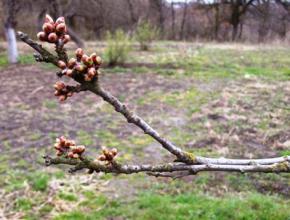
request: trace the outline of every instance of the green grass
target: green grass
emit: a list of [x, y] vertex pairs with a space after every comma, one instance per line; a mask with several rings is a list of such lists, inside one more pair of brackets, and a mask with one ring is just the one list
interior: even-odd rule
[[47, 189], [48, 185], [48, 183], [50, 179], [48, 175], [49, 174], [43, 173], [38, 173], [36, 172], [29, 176], [30, 181], [33, 189], [37, 191], [45, 191]]
[[78, 201], [78, 197], [75, 195], [71, 193], [60, 192], [58, 196], [59, 198], [67, 201]]
[[31, 209], [33, 204], [31, 200], [26, 198], [20, 198], [16, 200], [16, 208], [17, 210], [26, 211]]
[[[176, 195], [159, 195], [155, 193], [144, 193], [135, 198], [137, 199], [128, 203], [124, 201], [116, 201], [90, 200], [98, 205], [90, 206], [90, 202], [83, 204], [92, 209], [93, 210], [89, 213], [78, 210], [58, 216], [54, 220], [76, 219], [74, 220], [83, 219], [87, 220], [94, 219], [104, 219], [118, 217], [122, 219], [151, 220], [173, 220], [177, 219], [181, 220], [186, 219], [215, 220], [286, 220], [290, 218], [289, 202], [286, 202], [274, 196], [263, 195], [255, 193], [228, 195], [225, 197], [211, 197], [203, 194], [195, 193], [197, 194], [192, 193]], [[103, 206], [100, 209], [100, 202]], [[95, 207], [99, 210], [94, 211]]]
[[[211, 173], [203, 173], [193, 177], [193, 180], [177, 180], [151, 179], [144, 174], [116, 176], [112, 174], [93, 176], [101, 184], [89, 186], [80, 182], [73, 186], [66, 182], [76, 178], [66, 175], [68, 166], [60, 166], [43, 170], [43, 160], [40, 156], [48, 149], [49, 154], [54, 151], [49, 147], [35, 150], [35, 147], [20, 148], [13, 148], [13, 140], [6, 140], [0, 144], [4, 152], [0, 158], [0, 173], [5, 177], [0, 179], [0, 187], [8, 194], [14, 192], [20, 195], [15, 201], [13, 211], [20, 211], [27, 215], [24, 219], [46, 219], [42, 215], [60, 214], [54, 219], [125, 219], [149, 220], [160, 219], [239, 219], [265, 219], [281, 219], [290, 220], [289, 200], [271, 195], [257, 193], [256, 190], [268, 190], [283, 194], [283, 190], [277, 191], [286, 184], [289, 178], [289, 174], [253, 174], [245, 175], [228, 173], [217, 176]], [[191, 121], [192, 113], [201, 114], [204, 106], [209, 102], [220, 96], [220, 90], [211, 84], [218, 85], [225, 77], [226, 83], [236, 82], [245, 82], [249, 79], [257, 79], [256, 82], [269, 82], [274, 84], [281, 80], [290, 80], [290, 49], [275, 49], [242, 50], [202, 48], [181, 50], [163, 47], [146, 53], [134, 52], [130, 53], [129, 61], [155, 63], [153, 68], [139, 66], [128, 68], [118, 66], [108, 69], [103, 69], [104, 74], [119, 74], [113, 77], [128, 77], [133, 73], [146, 76], [146, 74], [155, 75], [173, 87], [162, 87], [146, 91], [146, 95], [130, 100], [132, 105], [140, 107], [136, 111], [165, 136], [179, 146], [200, 155], [208, 155], [221, 156], [215, 147], [209, 146], [194, 148], [187, 144], [206, 137], [207, 131], [204, 124], [207, 119], [205, 114], [201, 120]], [[116, 114], [113, 108], [107, 104], [95, 110], [97, 113], [106, 115], [102, 120], [102, 129], [90, 130], [84, 127], [76, 133], [76, 143], [86, 145], [89, 153], [94, 150], [94, 146], [117, 147], [119, 151], [118, 160], [125, 163], [140, 161], [149, 156], [145, 149], [154, 143], [150, 137], [136, 132], [120, 132], [124, 127], [125, 120], [116, 120], [111, 115]], [[54, 196], [69, 207], [76, 207], [65, 213], [58, 213], [52, 204], [45, 204], [51, 192], [50, 183], [53, 180], [64, 182]], [[211, 120], [212, 126], [218, 135], [227, 132], [227, 126], [243, 129], [254, 126], [240, 121], [234, 122], [230, 121], [226, 122], [226, 126], [218, 121]], [[24, 140], [34, 141], [45, 138], [49, 138], [51, 143], [60, 135], [58, 131], [51, 131], [44, 135], [42, 131], [36, 129], [23, 135]], [[272, 119], [261, 115], [258, 108], [255, 127], [262, 132], [271, 130], [270, 123]], [[118, 180], [134, 189], [133, 195], [114, 197], [105, 197], [118, 191]], [[55, 100], [44, 100], [41, 107], [52, 113], [58, 109], [60, 104]], [[32, 55], [20, 55], [20, 64], [36, 64]], [[280, 88], [281, 92], [275, 91], [275, 103], [279, 106], [285, 96], [285, 91]], [[150, 111], [144, 112], [148, 107], [157, 109], [160, 105], [165, 106], [164, 111], [157, 114], [149, 115]], [[19, 102], [14, 107], [24, 112], [31, 109], [30, 105]], [[0, 54], [0, 69], [8, 66], [6, 54]], [[235, 97], [229, 97], [229, 106], [239, 105], [240, 100]], [[113, 94], [126, 103], [129, 91], [122, 94]], [[246, 96], [241, 100], [246, 104], [252, 104], [257, 101]], [[89, 108], [92, 104], [92, 99], [85, 97], [82, 102]], [[276, 150], [279, 155], [289, 155], [290, 151], [286, 149]], [[38, 66], [51, 71], [52, 65], [42, 64]], [[175, 81], [181, 84], [184, 79], [185, 87], [172, 86]], [[169, 120], [178, 115], [182, 123]], [[32, 213], [38, 208], [39, 204], [44, 204], [38, 213]], [[223, 114], [212, 107], [212, 113]], [[172, 123], [166, 126], [159, 121], [164, 121]], [[244, 150], [239, 148], [235, 150], [233, 145], [231, 152]], [[273, 90], [265, 90], [265, 93], [273, 93]], [[38, 159], [30, 159], [33, 155]], [[163, 67], [168, 63], [173, 65]], [[49, 120], [52, 115], [46, 115]], [[156, 148], [157, 155], [160, 149]], [[31, 190], [25, 195], [27, 189]], [[92, 156], [98, 155], [92, 152]], [[74, 175], [84, 175], [80, 173]]]
[[[23, 55], [20, 55], [18, 61], [21, 64], [31, 64], [35, 63], [35, 60], [32, 54], [30, 55], [31, 54], [27, 54]], [[7, 56], [6, 54], [0, 54], [0, 67], [6, 67], [8, 65], [8, 61]]]

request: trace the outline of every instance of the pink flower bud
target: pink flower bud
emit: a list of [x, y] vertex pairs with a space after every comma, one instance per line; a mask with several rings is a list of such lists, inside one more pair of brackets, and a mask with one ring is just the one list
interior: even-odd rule
[[66, 76], [71, 77], [72, 77], [73, 73], [73, 70], [71, 69], [67, 69], [66, 74]]
[[82, 48], [78, 48], [75, 52], [76, 57], [79, 59], [81, 59], [84, 54], [83, 49]]
[[92, 68], [89, 68], [88, 72], [88, 76], [91, 78], [92, 78], [96, 75], [96, 71], [94, 67], [90, 67]]
[[61, 156], [63, 154], [62, 151], [57, 150], [56, 153], [57, 156]]
[[70, 158], [73, 158], [74, 154], [73, 152], [68, 152], [67, 156]]
[[45, 23], [55, 24], [54, 23], [54, 22], [51, 16], [47, 14], [46, 13], [45, 19]]
[[78, 159], [80, 156], [79, 155], [74, 153], [73, 156], [74, 159]]
[[70, 68], [70, 69], [74, 67], [76, 64], [76, 59], [75, 58], [71, 58], [68, 62], [68, 68]]
[[47, 34], [48, 34], [54, 31], [54, 26], [50, 23], [44, 23], [42, 27], [43, 31]]
[[54, 88], [57, 90], [62, 90], [66, 87], [64, 83], [64, 82], [59, 81], [54, 84]]
[[66, 63], [64, 61], [60, 60], [59, 60], [57, 64], [59, 68], [64, 69], [66, 68]]
[[59, 95], [59, 101], [61, 102], [65, 101], [67, 97], [65, 95], [61, 95], [60, 97]]
[[66, 31], [66, 25], [63, 23], [61, 23], [57, 25], [56, 28], [56, 32], [60, 34], [64, 34]]
[[46, 41], [47, 40], [47, 36], [45, 32], [40, 32], [37, 34], [37, 38], [41, 41]]
[[92, 77], [88, 75], [85, 75], [84, 80], [88, 82], [92, 80]]
[[75, 153], [80, 154], [84, 152], [85, 150], [85, 146], [82, 145], [74, 147], [72, 151]]
[[82, 57], [82, 61], [86, 66], [91, 67], [93, 64], [92, 58], [87, 56], [88, 55], [83, 55]]
[[78, 72], [82, 72], [86, 69], [85, 68], [82, 64], [78, 64], [75, 66], [75, 70], [77, 70]]
[[106, 156], [104, 155], [100, 155], [98, 158], [98, 160], [103, 161], [107, 160], [106, 159]]
[[54, 33], [50, 33], [48, 36], [48, 41], [51, 43], [56, 43], [58, 39], [57, 35]]
[[65, 23], [65, 21], [64, 17], [61, 17], [57, 18], [57, 19], [55, 23], [57, 25], [63, 23]]
[[116, 148], [113, 148], [111, 151], [114, 156], [116, 156], [118, 152]]
[[71, 39], [71, 37], [69, 35], [65, 34], [62, 40], [63, 40], [64, 44], [68, 43]]
[[91, 56], [92, 59], [95, 65], [101, 65], [102, 61], [101, 57], [96, 55], [94, 52]]

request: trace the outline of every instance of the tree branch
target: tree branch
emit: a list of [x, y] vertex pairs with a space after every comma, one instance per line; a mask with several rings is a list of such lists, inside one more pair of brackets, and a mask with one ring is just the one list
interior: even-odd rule
[[[70, 171], [74, 172], [85, 168], [91, 171], [111, 173], [123, 173], [128, 174], [142, 172], [153, 173], [157, 176], [162, 176], [158, 173], [168, 173], [182, 171], [186, 171], [191, 175], [203, 171], [219, 171], [242, 172], [290, 172], [290, 156], [279, 157], [275, 158], [253, 159], [238, 159], [216, 158], [210, 158], [198, 156], [183, 150], [164, 138], [140, 117], [128, 109], [128, 107], [107, 91], [101, 87], [98, 77], [91, 81], [85, 81], [81, 74], [79, 74], [75, 68], [74, 70], [73, 79], [81, 84], [77, 87], [75, 92], [87, 90], [101, 97], [115, 108], [115, 110], [123, 115], [127, 119], [128, 123], [132, 123], [144, 131], [144, 133], [150, 136], [162, 145], [162, 147], [177, 157], [178, 162], [174, 163], [161, 164], [157, 165], [122, 165], [118, 164], [113, 161], [105, 164], [99, 161], [93, 161], [89, 159], [79, 158], [81, 159], [72, 159], [61, 157], [52, 158], [48, 156], [44, 156], [46, 165], [59, 164], [66, 164], [74, 166]], [[36, 61], [42, 61], [51, 63], [57, 66], [61, 55], [59, 53], [55, 56], [31, 39], [25, 34], [18, 31], [18, 35], [22, 41], [26, 43], [39, 53], [36, 57]]]
[[18, 37], [24, 42], [34, 49], [34, 50], [38, 52], [41, 57], [41, 60], [35, 60], [39, 62], [39, 61], [44, 62], [51, 63], [57, 66], [58, 58], [58, 57], [54, 55], [44, 48], [43, 49], [42, 45], [37, 43], [30, 38], [29, 38], [27, 34], [24, 33], [19, 31], [20, 32], [17, 32]]
[[238, 172], [242, 173], [249, 172], [280, 173], [284, 172], [289, 173], [290, 171], [290, 163], [288, 162], [275, 163], [270, 165], [262, 165], [258, 164], [252, 165], [227, 165], [211, 164], [189, 165], [181, 163], [169, 163], [153, 165], [146, 164], [140, 165], [122, 165], [118, 163], [104, 163], [97, 160], [94, 161], [86, 158], [83, 158], [82, 160], [59, 157], [53, 158], [49, 156], [44, 156], [46, 165], [48, 166], [52, 165], [63, 164], [74, 166], [70, 171], [74, 172], [78, 170], [87, 169], [92, 170], [96, 172], [113, 173], [120, 174], [130, 174], [144, 172], [150, 175], [155, 174], [155, 176], [163, 176], [159, 173], [169, 173], [183, 171], [189, 171], [188, 175], [193, 175], [203, 171], [219, 171]]

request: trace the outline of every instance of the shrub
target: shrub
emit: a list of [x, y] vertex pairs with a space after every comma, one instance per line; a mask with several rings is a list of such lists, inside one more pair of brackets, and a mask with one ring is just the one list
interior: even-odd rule
[[150, 23], [146, 22], [143, 22], [138, 25], [138, 26], [135, 33], [135, 38], [138, 42], [140, 45], [140, 49], [145, 51], [149, 50], [151, 42], [158, 37], [158, 29], [153, 27]]
[[126, 60], [131, 49], [130, 45], [130, 41], [129, 37], [125, 34], [123, 30], [119, 29], [114, 33], [107, 32], [106, 36], [107, 46], [105, 50], [105, 58], [107, 61], [109, 66], [114, 66], [118, 64], [123, 64]]

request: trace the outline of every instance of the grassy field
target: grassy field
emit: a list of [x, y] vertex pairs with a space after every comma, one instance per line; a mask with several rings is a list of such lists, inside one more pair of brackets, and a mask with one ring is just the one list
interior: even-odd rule
[[[120, 150], [119, 161], [129, 163], [138, 162], [157, 163], [174, 159], [149, 137], [145, 136], [141, 131], [130, 125], [108, 105], [99, 98], [86, 92], [74, 96], [60, 105], [53, 94], [53, 84], [57, 79], [54, 74], [55, 68], [46, 64], [35, 64], [30, 49], [20, 44], [21, 52], [20, 64], [8, 66], [5, 53], [0, 54], [0, 179], [0, 219], [80, 219], [140, 219], [144, 220], [193, 219], [290, 220], [290, 174], [260, 174], [204, 173], [179, 179], [155, 178], [140, 174], [133, 175], [87, 174], [83, 171], [73, 175], [67, 173], [67, 167], [45, 167], [41, 156], [46, 153], [50, 154], [54, 153], [52, 146], [56, 137], [66, 135], [87, 146], [89, 155], [97, 155], [101, 146], [116, 147]], [[126, 65], [102, 69], [101, 79], [104, 87], [128, 105], [163, 135], [182, 148], [200, 155], [232, 157], [237, 158], [271, 157], [290, 154], [290, 51], [288, 47], [273, 45], [212, 44], [191, 43], [159, 42], [154, 44], [150, 52], [142, 52], [135, 48], [130, 54]], [[93, 47], [102, 55], [105, 44], [87, 42], [88, 51], [93, 52]], [[69, 53], [72, 54], [75, 45], [69, 44]]]

